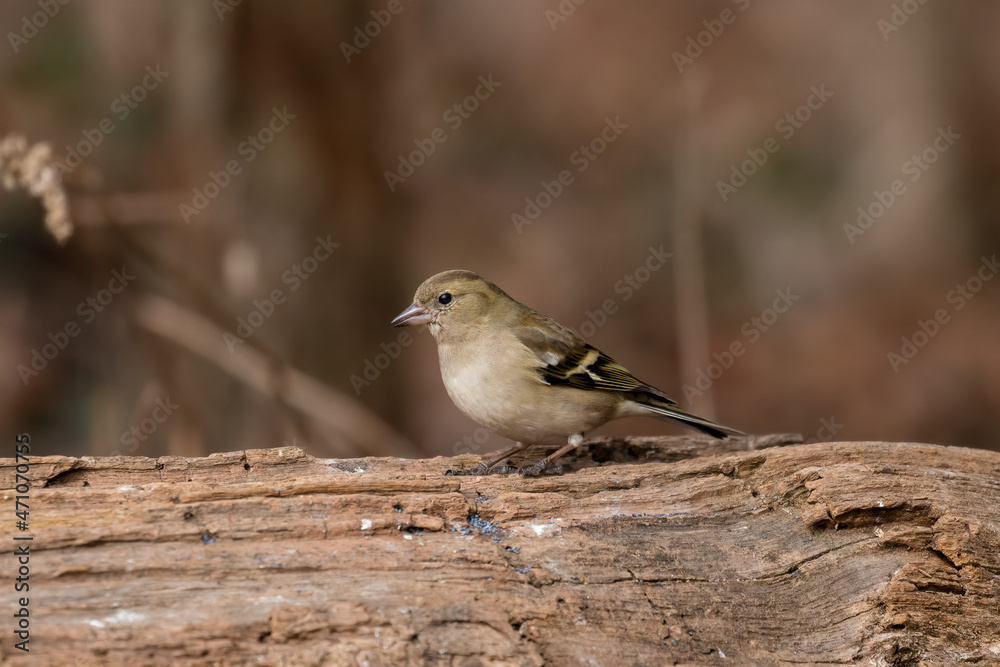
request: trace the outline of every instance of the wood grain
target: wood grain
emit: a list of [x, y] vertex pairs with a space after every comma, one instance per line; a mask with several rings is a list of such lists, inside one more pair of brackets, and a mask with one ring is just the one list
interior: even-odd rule
[[[850, 442], [790, 445], [787, 436], [744, 441], [691, 438], [592, 438], [570, 462], [578, 469], [560, 477], [445, 477], [443, 470], [476, 464], [476, 456], [419, 460], [380, 458], [321, 460], [293, 448], [239, 451], [200, 458], [38, 458], [32, 462], [31, 654], [12, 649], [10, 619], [1, 641], [3, 664], [284, 665], [411, 665], [915, 664], [1000, 664], [1000, 453], [923, 444]], [[12, 581], [13, 460], [0, 460], [6, 521], [0, 528], [6, 582]], [[3, 618], [12, 619], [13, 587], [0, 599]]]

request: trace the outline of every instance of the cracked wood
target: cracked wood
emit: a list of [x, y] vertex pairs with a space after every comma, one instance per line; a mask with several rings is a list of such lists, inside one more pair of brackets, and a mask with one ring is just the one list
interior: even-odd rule
[[[748, 441], [689, 438], [593, 438], [569, 460], [578, 470], [562, 477], [444, 477], [445, 469], [474, 465], [478, 458], [319, 460], [291, 447], [210, 455], [206, 458], [38, 458], [32, 466], [32, 654], [25, 655], [0, 642], [3, 664], [369, 664], [509, 665], [722, 663], [1000, 663], [1000, 453], [898, 442], [790, 445], [787, 437], [776, 436]], [[5, 508], [13, 512], [13, 460], [0, 460]], [[10, 562], [12, 521], [5, 521], [0, 544]], [[12, 596], [6, 595], [0, 610], [10, 620]]]

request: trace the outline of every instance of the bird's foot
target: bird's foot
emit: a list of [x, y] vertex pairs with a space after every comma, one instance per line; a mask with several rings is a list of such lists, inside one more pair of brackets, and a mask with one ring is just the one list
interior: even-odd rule
[[494, 466], [488, 470], [487, 475], [496, 475], [517, 474], [527, 477], [542, 476], [561, 475], [572, 470], [571, 466], [559, 465], [552, 465], [551, 461], [543, 459], [529, 466], [521, 467], [517, 467], [511, 464]]
[[555, 476], [562, 475], [566, 472], [571, 470], [570, 466], [560, 465], [553, 465], [549, 459], [545, 458], [529, 466], [518, 468], [514, 471], [524, 477], [547, 476]]
[[518, 474], [525, 477], [546, 476], [557, 476], [572, 471], [572, 467], [567, 465], [553, 465], [549, 459], [542, 459], [534, 464], [523, 467], [518, 467], [510, 464], [488, 467], [486, 462], [481, 463], [473, 468], [463, 470], [451, 469], [445, 471], [445, 475], [452, 476], [474, 476], [495, 475]]
[[455, 469], [450, 469], [445, 472], [445, 475], [450, 476], [481, 476], [493, 473], [486, 462], [483, 462], [473, 468], [461, 470]]

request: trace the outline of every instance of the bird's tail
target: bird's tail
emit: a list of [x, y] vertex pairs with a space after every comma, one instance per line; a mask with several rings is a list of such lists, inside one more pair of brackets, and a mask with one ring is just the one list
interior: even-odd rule
[[747, 436], [743, 432], [717, 423], [684, 410], [676, 405], [668, 403], [653, 396], [641, 394], [632, 399], [637, 403], [653, 417], [666, 421], [674, 422], [716, 438], [724, 438], [728, 436]]

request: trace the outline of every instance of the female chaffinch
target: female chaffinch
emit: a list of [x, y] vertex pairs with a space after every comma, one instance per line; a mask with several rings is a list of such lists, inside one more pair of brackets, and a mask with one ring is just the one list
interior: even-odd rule
[[[561, 474], [562, 468], [551, 463], [581, 444], [585, 433], [613, 419], [634, 416], [647, 416], [678, 423], [717, 438], [746, 434], [685, 411], [661, 391], [635, 378], [628, 370], [557, 322], [512, 299], [498, 287], [470, 271], [450, 270], [429, 278], [416, 290], [414, 303], [391, 322], [396, 326], [427, 324], [437, 343], [442, 378], [449, 396], [466, 415], [500, 436], [516, 441], [515, 445], [467, 470], [449, 470], [447, 474], [477, 475], [515, 472], [524, 475]], [[563, 446], [532, 465], [519, 468], [495, 465], [530, 444]]]

